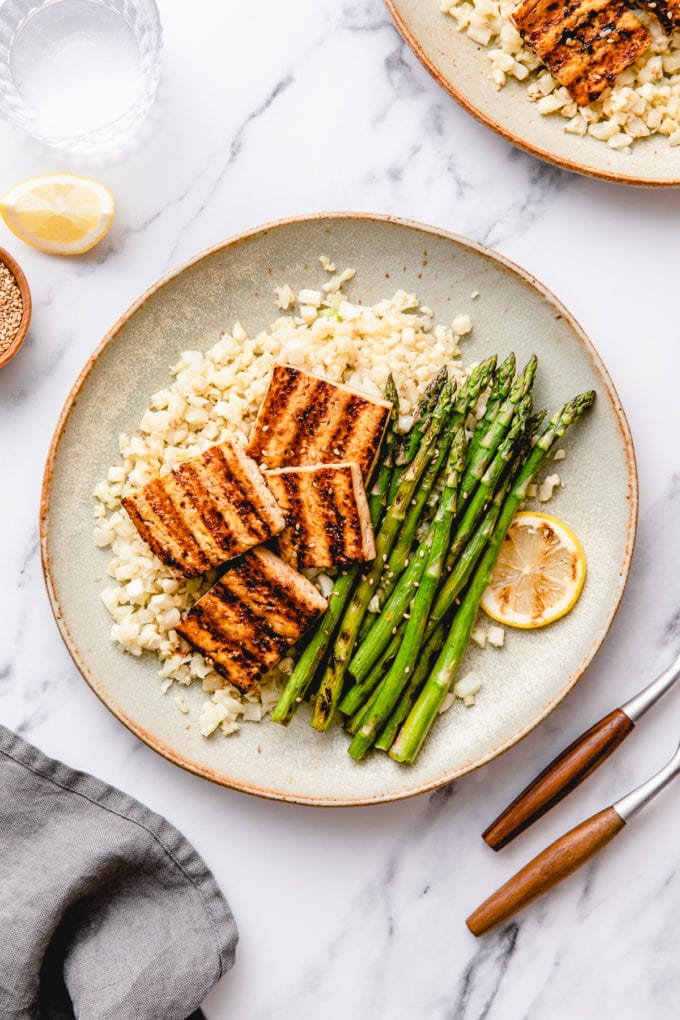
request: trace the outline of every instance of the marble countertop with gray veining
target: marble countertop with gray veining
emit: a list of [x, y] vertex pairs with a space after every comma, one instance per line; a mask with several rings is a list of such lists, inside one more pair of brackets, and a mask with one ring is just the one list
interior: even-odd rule
[[[0, 243], [19, 257], [33, 289], [34, 313], [30, 337], [17, 358], [0, 372], [0, 464], [3, 478], [0, 517], [0, 719], [49, 753], [119, 786], [169, 817], [201, 851], [231, 902], [242, 932], [237, 964], [205, 1002], [207, 1020], [305, 1020], [319, 1017], [382, 1020], [609, 1020], [662, 1020], [676, 1016], [680, 985], [680, 835], [673, 787], [583, 871], [493, 935], [475, 941], [462, 922], [481, 899], [553, 838], [646, 778], [671, 755], [680, 734], [680, 691], [672, 693], [640, 725], [625, 747], [576, 794], [504, 852], [495, 856], [479, 838], [486, 823], [558, 749], [668, 664], [680, 646], [680, 431], [677, 192], [634, 190], [571, 175], [516, 150], [466, 114], [433, 81], [402, 42], [379, 0], [262, 0], [256, 3], [160, 0], [165, 37], [163, 93], [142, 144], [123, 161], [92, 165], [47, 153], [3, 124], [0, 128], [0, 192], [27, 176], [62, 169], [94, 174], [111, 186], [117, 199], [116, 223], [107, 239], [87, 257], [60, 260], [26, 248], [0, 226]], [[326, 209], [376, 211], [425, 221], [489, 244], [536, 274], [576, 315], [606, 362], [630, 420], [638, 458], [641, 497], [638, 541], [627, 592], [605, 646], [577, 688], [539, 728], [494, 763], [435, 793], [380, 807], [330, 811], [268, 802], [216, 787], [175, 768], [141, 744], [110, 715], [81, 680], [62, 643], [50, 612], [41, 574], [37, 517], [43, 464], [55, 422], [73, 381], [98, 341], [136, 296], [167, 270], [224, 238], [268, 220]], [[280, 882], [280, 864], [297, 860], [297, 880]]]

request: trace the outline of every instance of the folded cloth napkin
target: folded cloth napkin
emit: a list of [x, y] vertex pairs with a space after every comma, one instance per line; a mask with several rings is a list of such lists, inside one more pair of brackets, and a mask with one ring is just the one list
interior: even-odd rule
[[230, 909], [203, 860], [182, 835], [164, 819], [115, 788], [49, 758], [0, 725], [0, 1019], [68, 1020], [184, 1020], [197, 1009], [212, 986], [233, 964], [238, 932]]

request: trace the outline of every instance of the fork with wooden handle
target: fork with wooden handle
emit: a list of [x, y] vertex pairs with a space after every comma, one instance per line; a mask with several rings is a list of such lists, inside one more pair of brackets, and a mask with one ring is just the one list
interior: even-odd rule
[[674, 756], [666, 766], [649, 780], [607, 808], [581, 823], [550, 845], [492, 895], [467, 918], [466, 925], [475, 936], [480, 936], [507, 920], [518, 911], [543, 894], [574, 872], [618, 834], [627, 822], [636, 814], [680, 772], [680, 744]]
[[651, 706], [671, 688], [680, 676], [680, 654], [671, 665], [638, 694], [603, 718], [579, 737], [553, 760], [484, 831], [483, 838], [492, 849], [499, 850], [532, 824], [566, 796], [603, 763], [632, 731], [636, 723]]

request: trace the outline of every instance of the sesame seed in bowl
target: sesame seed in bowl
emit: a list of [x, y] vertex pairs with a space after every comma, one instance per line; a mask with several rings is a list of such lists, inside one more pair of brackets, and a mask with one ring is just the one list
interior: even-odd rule
[[18, 264], [8, 252], [0, 247], [0, 367], [8, 363], [20, 348], [27, 334], [30, 322], [32, 305], [30, 290], [25, 276]]

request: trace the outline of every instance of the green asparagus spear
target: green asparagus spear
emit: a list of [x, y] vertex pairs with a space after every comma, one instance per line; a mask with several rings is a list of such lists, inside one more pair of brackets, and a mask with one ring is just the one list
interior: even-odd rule
[[[403, 627], [395, 628], [395, 634], [392, 640], [364, 680], [351, 686], [341, 701], [338, 707], [343, 714], [352, 717], [367, 704], [367, 700], [383, 678], [387, 669], [397, 653], [403, 634]], [[350, 733], [355, 733], [354, 729], [350, 725], [346, 727]], [[405, 625], [406, 621], [400, 621]]]
[[389, 557], [381, 579], [380, 593], [383, 604], [396, 584], [404, 569], [412, 548], [417, 530], [422, 521], [427, 502], [446, 463], [454, 429], [465, 420], [469, 412], [475, 405], [483, 389], [488, 385], [489, 375], [487, 371], [473, 371], [467, 381], [462, 385], [451, 410], [449, 428], [443, 430], [436, 451], [418, 488], [398, 538]]
[[[478, 424], [480, 432], [480, 438], [484, 434], [495, 414], [497, 409], [508, 396], [513, 383], [514, 375], [516, 368], [516, 357], [512, 351], [497, 368], [483, 417]], [[475, 439], [474, 434], [469, 445], [473, 446]]]
[[531, 440], [542, 425], [546, 415], [546, 410], [542, 410], [530, 416], [527, 423], [527, 435]]
[[527, 413], [529, 408], [528, 395], [531, 389], [537, 368], [537, 359], [534, 354], [522, 373], [513, 383], [507, 398], [495, 411], [484, 433], [479, 440], [474, 450], [469, 453], [466, 471], [460, 488], [459, 509], [471, 498], [476, 485], [489, 464], [495, 451], [506, 434], [519, 408], [525, 408]]
[[440, 436], [429, 465], [421, 480], [395, 544], [385, 566], [381, 582], [381, 590], [382, 600], [386, 598], [404, 567], [404, 562], [408, 557], [414, 542], [417, 529], [422, 521], [425, 508], [440, 474], [446, 463], [454, 430], [448, 428]]
[[516, 367], [516, 359], [513, 352], [497, 367], [487, 402], [484, 414], [477, 423], [473, 434], [468, 445], [468, 460], [474, 456], [478, 445], [488, 429], [498, 408], [508, 396], [513, 380]]
[[410, 464], [414, 458], [424, 434], [429, 426], [432, 414], [439, 398], [442, 390], [448, 379], [448, 370], [443, 366], [431, 380], [417, 406], [414, 416], [412, 426], [404, 436], [400, 437], [400, 441], [395, 453], [395, 465], [400, 469], [393, 472], [388, 498], [388, 505], [393, 502], [404, 468]]
[[429, 426], [430, 418], [442, 393], [443, 388], [448, 381], [448, 370], [443, 366], [428, 384], [421, 400], [419, 401], [411, 428], [404, 438], [403, 451], [403, 462], [407, 465], [411, 463], [417, 453], [424, 433]]
[[391, 481], [394, 473], [395, 459], [399, 442], [398, 424], [399, 420], [399, 396], [392, 376], [390, 373], [385, 389], [385, 399], [393, 403], [384, 439], [376, 478], [368, 499], [370, 516], [373, 527], [377, 527], [386, 506]]
[[346, 721], [344, 729], [353, 737], [359, 730], [364, 720], [374, 704], [378, 696], [380, 688], [380, 677], [373, 689], [369, 694], [367, 698], [359, 707], [355, 714]]
[[444, 640], [445, 634], [444, 624], [440, 623], [435, 629], [424, 645], [419, 658], [407, 684], [402, 693], [387, 723], [374, 743], [374, 747], [387, 752], [392, 745], [401, 726], [409, 714], [416, 697], [428, 674], [433, 655], [438, 654]]

